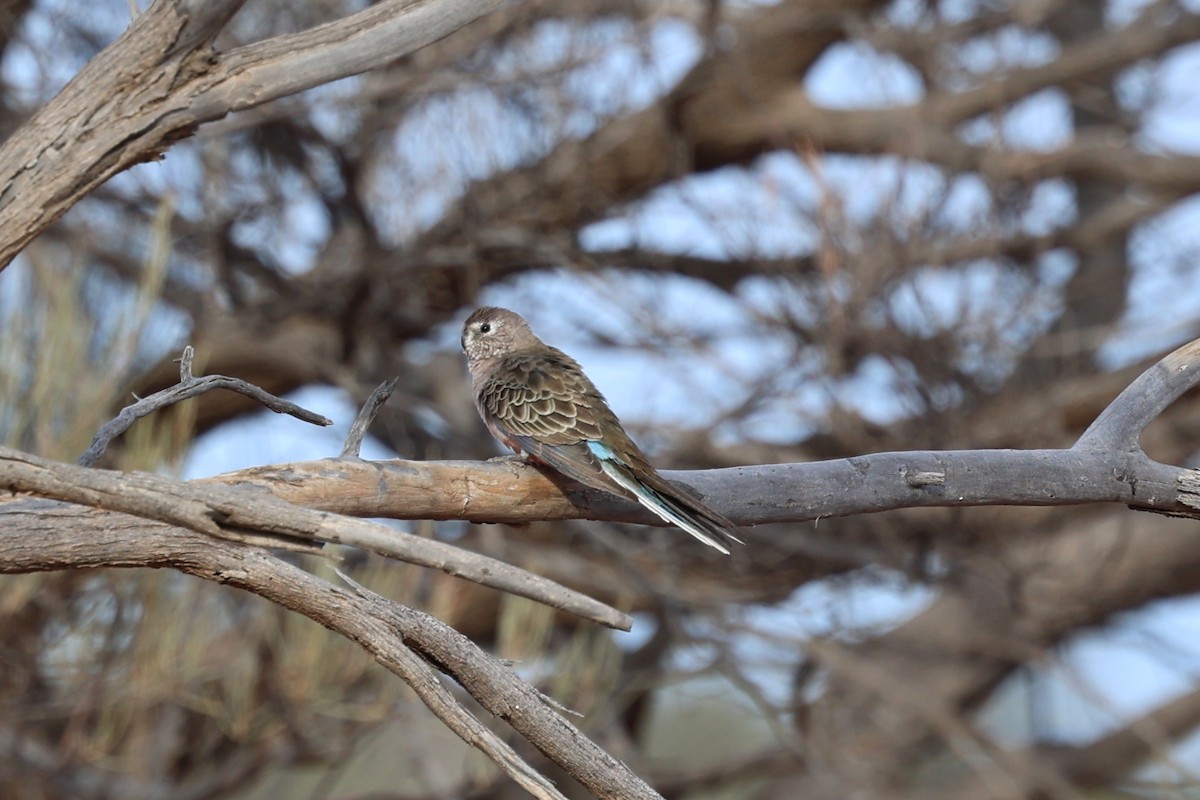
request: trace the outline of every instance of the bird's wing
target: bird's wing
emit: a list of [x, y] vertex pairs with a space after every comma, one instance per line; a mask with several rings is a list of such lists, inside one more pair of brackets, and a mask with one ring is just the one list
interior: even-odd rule
[[483, 383], [478, 392], [478, 405], [493, 432], [539, 461], [588, 486], [629, 497], [628, 490], [605, 473], [599, 460], [586, 443], [602, 439], [601, 421], [612, 414], [602, 396], [574, 360], [557, 350], [518, 353], [503, 359]]

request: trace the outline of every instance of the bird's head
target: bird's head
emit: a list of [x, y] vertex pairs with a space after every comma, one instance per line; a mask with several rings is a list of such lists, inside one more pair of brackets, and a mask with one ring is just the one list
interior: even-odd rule
[[464, 324], [461, 339], [462, 348], [469, 361], [476, 362], [505, 355], [512, 352], [541, 345], [541, 341], [534, 335], [527, 322], [519, 315], [507, 309], [489, 306], [480, 308], [473, 312]]

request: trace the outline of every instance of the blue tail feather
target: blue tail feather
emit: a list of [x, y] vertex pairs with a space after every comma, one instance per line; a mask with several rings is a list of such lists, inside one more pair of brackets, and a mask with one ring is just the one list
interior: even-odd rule
[[681, 495], [674, 497], [648, 486], [636, 476], [632, 468], [609, 447], [600, 441], [587, 441], [586, 446], [599, 460], [602, 470], [614, 481], [633, 494], [642, 505], [665, 521], [675, 525], [704, 543], [727, 555], [731, 552], [723, 539], [739, 543], [742, 542], [720, 526], [699, 517], [687, 506], [701, 506], [697, 501], [684, 499]]

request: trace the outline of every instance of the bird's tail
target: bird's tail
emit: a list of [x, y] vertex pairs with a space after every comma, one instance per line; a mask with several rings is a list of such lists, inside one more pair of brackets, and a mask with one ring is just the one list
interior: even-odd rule
[[730, 554], [730, 545], [744, 543], [730, 532], [736, 526], [722, 515], [668, 483], [656, 474], [645, 477], [637, 476], [611, 449], [599, 442], [591, 441], [587, 445], [597, 457], [606, 475], [634, 495], [638, 502], [663, 520], [677, 526], [702, 542], [725, 554]]

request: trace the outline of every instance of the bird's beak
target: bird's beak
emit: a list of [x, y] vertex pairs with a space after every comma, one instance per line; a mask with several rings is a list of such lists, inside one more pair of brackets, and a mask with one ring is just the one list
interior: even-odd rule
[[463, 352], [466, 352], [467, 334], [465, 330], [460, 338], [460, 345]]

